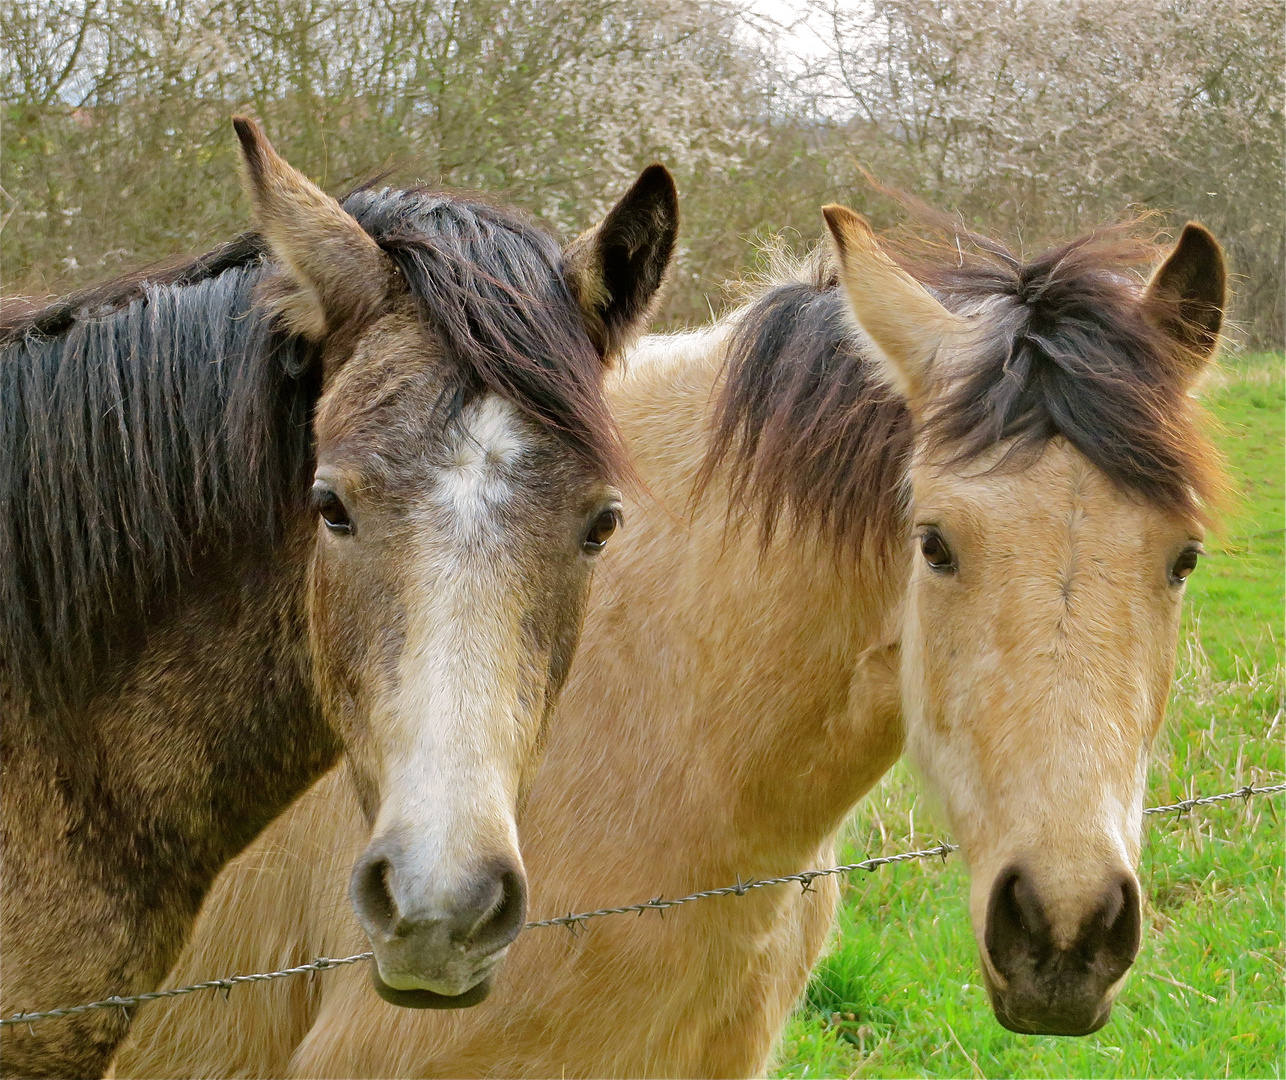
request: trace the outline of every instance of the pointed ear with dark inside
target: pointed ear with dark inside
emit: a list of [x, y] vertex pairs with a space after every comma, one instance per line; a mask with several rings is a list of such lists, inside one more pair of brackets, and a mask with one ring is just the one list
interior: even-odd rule
[[274, 257], [285, 266], [289, 282], [273, 300], [284, 328], [317, 342], [346, 324], [369, 319], [384, 306], [393, 272], [392, 263], [373, 240], [340, 204], [279, 157], [256, 122], [240, 115], [232, 120], [241, 144], [245, 186], [255, 208], [259, 226]]
[[644, 170], [632, 187], [599, 224], [571, 243], [564, 252], [564, 265], [569, 284], [582, 311], [591, 340], [605, 360], [613, 360], [646, 326], [654, 301], [671, 260], [678, 232], [678, 197], [673, 177], [665, 167], [655, 163]]
[[1151, 278], [1143, 300], [1151, 318], [1183, 346], [1182, 354], [1189, 358], [1194, 377], [1216, 351], [1226, 303], [1227, 271], [1221, 247], [1209, 231], [1195, 222], [1188, 222], [1172, 251]]

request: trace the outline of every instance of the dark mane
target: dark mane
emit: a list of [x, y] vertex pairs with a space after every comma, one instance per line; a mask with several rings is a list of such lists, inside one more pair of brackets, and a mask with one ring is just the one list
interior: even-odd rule
[[195, 284], [220, 275], [225, 271], [243, 267], [266, 255], [266, 246], [256, 233], [247, 233], [194, 258], [171, 260], [142, 268], [50, 301], [30, 303], [18, 298], [5, 298], [5, 307], [0, 310], [0, 348], [6, 348], [28, 336], [53, 337], [68, 332], [77, 321], [113, 312], [135, 301], [144, 299], [149, 288]]
[[784, 516], [794, 528], [814, 527], [841, 546], [858, 553], [870, 543], [883, 554], [899, 534], [906, 501], [902, 491], [912, 436], [910, 415], [902, 401], [883, 385], [850, 330], [845, 304], [830, 262], [818, 253], [807, 263], [792, 267], [794, 280], [774, 285], [741, 314], [728, 347], [725, 380], [716, 410], [713, 438], [700, 475], [698, 490], [705, 488], [721, 461], [730, 461], [733, 506], [758, 505], [761, 543], [766, 547]]
[[[202, 554], [228, 544], [269, 545], [306, 498], [313, 453], [310, 420], [319, 389], [315, 348], [278, 332], [261, 314], [258, 287], [273, 270], [260, 237], [247, 235], [187, 262], [133, 274], [0, 321], [0, 627], [5, 681], [52, 704], [77, 699], [92, 685], [115, 631], [167, 596]], [[429, 327], [440, 336], [457, 377], [445, 404], [454, 413], [485, 390], [502, 395], [603, 474], [620, 476], [622, 458], [601, 386], [602, 365], [563, 277], [560, 248], [550, 236], [508, 210], [424, 191], [360, 190], [345, 205], [399, 266]]]
[[6, 680], [48, 702], [76, 700], [86, 692], [108, 653], [109, 629], [137, 622], [137, 615], [172, 589], [198, 553], [235, 536], [260, 542], [278, 535], [284, 517], [303, 500], [311, 457], [310, 414], [316, 393], [311, 350], [274, 332], [254, 311], [256, 287], [265, 274], [264, 256], [253, 242], [237, 245], [237, 260], [207, 259], [217, 269], [204, 277], [185, 267], [172, 272], [178, 285], [132, 280], [83, 294], [77, 308], [59, 302], [10, 329], [0, 360], [0, 619]]
[[[944, 248], [921, 245], [887, 246], [897, 260], [956, 311], [978, 311], [985, 328], [975, 352], [945, 380], [943, 397], [916, 435], [950, 465], [968, 464], [1002, 442], [1009, 444], [996, 468], [1021, 467], [1053, 437], [1063, 437], [1120, 487], [1166, 509], [1201, 520], [1220, 496], [1220, 469], [1186, 385], [1191, 362], [1178, 342], [1143, 311], [1136, 268], [1155, 259], [1156, 247], [1130, 238], [1122, 230], [1106, 228], [1022, 262], [998, 243], [965, 233], [971, 249], [951, 244], [949, 258], [932, 258]], [[784, 514], [854, 549], [873, 539], [885, 548], [902, 536], [905, 473], [913, 435], [910, 414], [882, 385], [846, 323], [845, 305], [829, 258], [820, 250], [789, 283], [778, 283], [742, 312], [728, 348], [726, 380], [717, 406], [713, 441], [701, 474], [706, 483], [723, 460], [730, 462], [733, 497], [743, 506], [753, 498], [760, 510], [765, 544]]]

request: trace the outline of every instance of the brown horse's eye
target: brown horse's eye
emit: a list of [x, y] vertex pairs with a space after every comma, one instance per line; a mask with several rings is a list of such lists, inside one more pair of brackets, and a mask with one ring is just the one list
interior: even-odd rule
[[930, 527], [921, 534], [920, 541], [921, 552], [929, 566], [935, 571], [942, 573], [954, 572], [956, 568], [954, 557], [945, 540], [937, 529]]
[[318, 482], [312, 489], [311, 499], [314, 510], [318, 513], [329, 530], [335, 533], [349, 535], [353, 534], [353, 525], [344, 505], [336, 493], [330, 488]]
[[588, 529], [581, 542], [581, 549], [589, 554], [597, 554], [605, 548], [607, 541], [621, 522], [621, 515], [619, 510], [615, 508], [606, 508], [598, 513], [591, 522]]
[[1194, 546], [1185, 549], [1177, 558], [1170, 571], [1170, 579], [1172, 584], [1179, 585], [1185, 581], [1195, 569], [1203, 551]]

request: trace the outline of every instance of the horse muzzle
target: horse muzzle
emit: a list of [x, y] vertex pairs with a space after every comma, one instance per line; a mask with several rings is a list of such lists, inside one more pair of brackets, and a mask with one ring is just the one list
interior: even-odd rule
[[1012, 866], [997, 875], [988, 903], [985, 931], [984, 973], [995, 1016], [1002, 1026], [1017, 1033], [1077, 1036], [1089, 1035], [1107, 1023], [1118, 988], [1138, 952], [1141, 938], [1141, 908], [1138, 884], [1133, 874], [1126, 871], [1114, 876], [1074, 934], [1055, 936], [1045, 905], [1032, 879], [1021, 867]]
[[526, 880], [520, 863], [498, 857], [453, 889], [416, 890], [409, 885], [420, 876], [405, 872], [396, 851], [373, 846], [355, 866], [350, 889], [355, 911], [375, 954], [372, 976], [376, 991], [389, 1003], [411, 1008], [463, 1008], [482, 1002], [489, 992], [492, 973], [523, 926], [526, 913]]

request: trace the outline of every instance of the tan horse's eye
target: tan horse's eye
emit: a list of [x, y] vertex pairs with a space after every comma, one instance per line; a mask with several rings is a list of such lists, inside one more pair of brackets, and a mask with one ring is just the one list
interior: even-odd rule
[[1203, 552], [1198, 548], [1194, 546], [1185, 549], [1177, 558], [1170, 571], [1170, 579], [1172, 584], [1179, 585], [1185, 581], [1195, 569]]
[[621, 515], [619, 510], [615, 508], [606, 508], [599, 512], [591, 522], [588, 529], [581, 542], [581, 549], [589, 554], [597, 554], [605, 548], [607, 541], [621, 522]]
[[311, 500], [313, 508], [319, 515], [329, 530], [335, 533], [349, 535], [353, 534], [353, 524], [343, 503], [335, 492], [324, 484], [319, 482], [312, 487]]
[[954, 557], [949, 547], [939, 531], [935, 528], [929, 527], [921, 534], [920, 541], [921, 553], [932, 570], [941, 573], [952, 573], [957, 569]]

